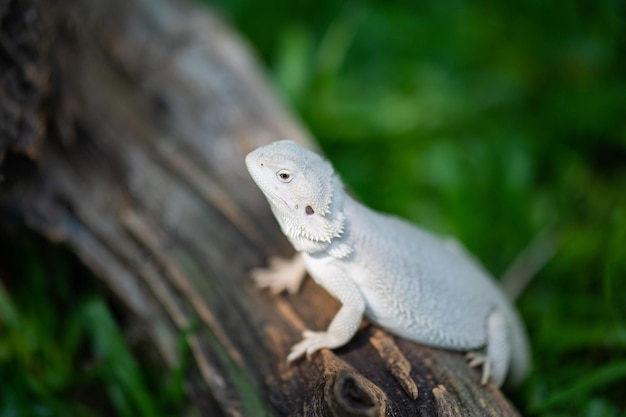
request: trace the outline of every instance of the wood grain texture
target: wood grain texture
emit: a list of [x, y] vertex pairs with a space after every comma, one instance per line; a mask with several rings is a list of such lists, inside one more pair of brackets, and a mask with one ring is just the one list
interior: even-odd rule
[[[0, 193], [1, 222], [20, 224], [69, 247], [106, 286], [140, 328], [165, 367], [175, 367], [181, 355], [178, 339], [187, 331], [193, 366], [186, 383], [190, 399], [204, 415], [272, 415], [399, 416], [412, 415], [517, 416], [517, 412], [495, 386], [480, 387], [478, 372], [468, 368], [462, 354], [431, 349], [389, 335], [366, 324], [348, 345], [333, 352], [326, 350], [288, 367], [285, 356], [305, 328], [325, 329], [339, 305], [309, 279], [298, 294], [274, 296], [254, 288], [246, 273], [272, 255], [288, 256], [292, 252], [272, 216], [267, 203], [246, 172], [242, 157], [254, 148], [280, 138], [290, 138], [314, 148], [308, 133], [277, 100], [246, 44], [207, 8], [178, 0], [64, 0], [3, 0], [2, 21], [20, 19], [36, 28], [24, 61], [6, 59], [4, 71], [14, 71], [38, 86], [22, 107], [29, 110], [33, 136], [16, 134], [2, 143], [2, 152], [26, 154], [36, 168], [34, 175], [23, 175], [5, 161], [3, 168], [14, 180], [3, 183]], [[17, 111], [3, 117], [2, 132], [13, 132], [25, 119]], [[3, 35], [0, 48], [19, 50], [24, 47]]]

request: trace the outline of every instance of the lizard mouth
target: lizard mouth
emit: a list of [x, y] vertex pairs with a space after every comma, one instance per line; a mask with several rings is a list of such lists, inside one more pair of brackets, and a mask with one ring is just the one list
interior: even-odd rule
[[293, 209], [289, 204], [288, 202], [278, 195], [273, 193], [271, 194], [272, 198], [276, 199], [283, 203], [288, 209]]

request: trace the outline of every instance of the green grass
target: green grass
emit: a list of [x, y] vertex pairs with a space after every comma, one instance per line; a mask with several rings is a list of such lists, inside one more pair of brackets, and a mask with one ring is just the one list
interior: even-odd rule
[[116, 319], [95, 280], [66, 251], [29, 236], [0, 242], [0, 405], [0, 417], [17, 416], [164, 416], [180, 414], [183, 402], [182, 367], [170, 375], [162, 376], [140, 364], [128, 346]]
[[526, 416], [626, 416], [626, 400], [623, 394], [626, 377], [626, 67], [626, 4], [618, 1], [539, 2], [527, 0], [509, 2], [445, 0], [440, 2], [380, 1], [347, 2], [332, 0], [317, 2], [270, 0], [266, 2], [218, 0], [209, 3], [217, 6], [248, 39], [264, 61], [285, 101], [295, 108], [351, 189], [370, 206], [404, 216], [437, 232], [458, 236], [497, 277], [536, 236], [543, 235], [558, 243], [557, 252], [521, 296], [518, 305], [529, 330], [534, 357], [534, 371], [522, 388], [509, 394]]

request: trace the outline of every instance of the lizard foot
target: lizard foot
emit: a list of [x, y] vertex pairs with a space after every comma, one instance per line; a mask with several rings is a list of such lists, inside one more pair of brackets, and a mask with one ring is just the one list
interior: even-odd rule
[[491, 361], [487, 355], [475, 352], [468, 352], [466, 355], [466, 359], [469, 361], [468, 365], [473, 368], [477, 367], [482, 366], [482, 370], [481, 385], [486, 385], [491, 375]]
[[276, 257], [271, 257], [268, 262], [270, 268], [254, 268], [250, 273], [257, 286], [261, 288], [268, 288], [274, 295], [286, 290], [292, 295], [297, 292], [302, 282], [306, 271], [301, 256], [297, 255], [292, 259], [288, 259]]
[[324, 348], [332, 349], [340, 346], [345, 343], [345, 341], [329, 332], [317, 332], [309, 330], [304, 330], [303, 335], [304, 339], [292, 347], [288, 356], [287, 357], [287, 362], [290, 363], [306, 354], [308, 358], [317, 351]]

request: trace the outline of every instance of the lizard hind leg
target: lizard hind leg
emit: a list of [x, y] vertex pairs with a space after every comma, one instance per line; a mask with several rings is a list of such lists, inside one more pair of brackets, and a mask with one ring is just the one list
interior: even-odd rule
[[511, 349], [507, 323], [506, 319], [500, 310], [495, 309], [489, 314], [486, 321], [487, 331], [487, 341], [485, 354], [473, 352], [468, 353], [467, 358], [471, 367], [482, 366], [482, 371], [481, 384], [485, 385], [490, 378], [498, 387], [502, 386], [506, 378], [511, 359]]

